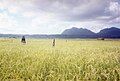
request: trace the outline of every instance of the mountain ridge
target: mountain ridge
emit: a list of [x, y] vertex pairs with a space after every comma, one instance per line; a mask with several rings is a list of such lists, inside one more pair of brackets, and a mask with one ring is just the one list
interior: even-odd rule
[[72, 27], [71, 29], [67, 29], [62, 32], [63, 35], [91, 35], [96, 34], [90, 30], [89, 30], [85, 28], [80, 28]]
[[[74, 28], [67, 29], [62, 32], [62, 35], [74, 35], [78, 35], [78, 38], [80, 36], [85, 37], [89, 37], [87, 38], [91, 37], [89, 38], [94, 37], [92, 38], [97, 37], [112, 38], [120, 38], [120, 29], [116, 27], [112, 27], [103, 29], [98, 32], [99, 33], [92, 32], [92, 31], [85, 28], [78, 28], [72, 27]], [[74, 30], [75, 29], [77, 30]], [[76, 33], [77, 33], [78, 34], [76, 34]]]
[[107, 28], [101, 30], [97, 33], [94, 32], [85, 28], [80, 28], [72, 27], [72, 28], [64, 30], [61, 34], [55, 34], [49, 35], [43, 34], [45, 35], [41, 34], [35, 34], [31, 35], [27, 34], [0, 34], [0, 37], [4, 38], [2, 37], [9, 38], [22, 38], [20, 37], [24, 36], [28, 38], [120, 38], [120, 28], [115, 27]]

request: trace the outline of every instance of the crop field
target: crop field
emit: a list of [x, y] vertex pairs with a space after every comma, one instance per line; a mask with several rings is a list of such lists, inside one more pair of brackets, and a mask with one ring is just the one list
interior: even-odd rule
[[19, 39], [5, 39], [1, 38], [0, 41], [0, 81], [120, 81], [120, 40], [106, 40], [86, 39], [56, 39], [56, 44], [54, 48], [52, 45], [52, 39], [27, 39], [27, 44], [22, 44]]

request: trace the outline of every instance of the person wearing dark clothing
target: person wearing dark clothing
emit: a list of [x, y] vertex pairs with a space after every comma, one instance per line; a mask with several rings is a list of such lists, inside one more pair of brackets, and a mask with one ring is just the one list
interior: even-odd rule
[[26, 41], [25, 36], [23, 36], [21, 41], [22, 43], [26, 43]]

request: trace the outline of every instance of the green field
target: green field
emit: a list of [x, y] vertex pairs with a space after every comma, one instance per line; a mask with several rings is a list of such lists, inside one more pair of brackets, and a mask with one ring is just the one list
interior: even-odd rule
[[52, 39], [28, 39], [26, 45], [22, 44], [21, 45], [20, 39], [0, 39], [0, 81], [120, 81], [120, 40], [104, 40], [106, 41], [99, 40], [93, 39], [95, 40], [89, 39], [68, 39], [66, 42], [66, 39], [56, 39], [56, 46], [52, 48]]

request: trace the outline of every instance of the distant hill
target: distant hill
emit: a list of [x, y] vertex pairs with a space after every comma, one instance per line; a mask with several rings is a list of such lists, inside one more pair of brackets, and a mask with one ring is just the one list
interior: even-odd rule
[[27, 38], [120, 38], [120, 29], [115, 27], [107, 28], [104, 29], [97, 33], [95, 33], [87, 29], [82, 28], [78, 28], [74, 27], [70, 29], [66, 29], [66, 30], [61, 33], [63, 34], [58, 34], [46, 35], [36, 34], [32, 35], [26, 34], [22, 35], [24, 34], [0, 34], [0, 37], [4, 38], [2, 37], [9, 38], [22, 38], [20, 37], [25, 36]]
[[62, 35], [71, 36], [73, 39], [73, 37], [82, 38], [97, 38], [101, 37], [108, 38], [120, 38], [120, 29], [115, 27], [107, 28], [104, 29], [97, 33], [95, 33], [87, 29], [80, 28], [76, 28], [74, 27], [70, 29], [66, 29], [66, 30], [62, 32]]
[[87, 36], [95, 35], [95, 33], [87, 29], [79, 28], [74, 27], [70, 29], [65, 29], [67, 30], [63, 31], [62, 35], [75, 35], [84, 36], [82, 35]]
[[98, 33], [97, 33], [99, 37], [110, 38], [120, 38], [120, 29], [115, 27], [110, 27], [112, 28], [107, 28], [102, 30]]

